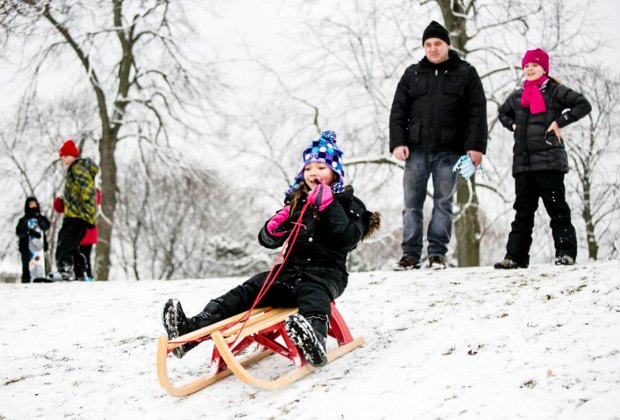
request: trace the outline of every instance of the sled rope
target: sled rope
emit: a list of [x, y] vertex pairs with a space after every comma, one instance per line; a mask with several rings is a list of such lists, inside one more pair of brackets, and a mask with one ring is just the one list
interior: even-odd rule
[[[306, 203], [302, 208], [299, 216], [296, 222], [293, 222], [293, 228], [286, 239], [267, 276], [261, 287], [257, 296], [252, 305], [243, 318], [238, 321], [228, 324], [220, 330], [225, 331], [238, 323], [243, 323], [234, 341], [230, 346], [232, 348], [237, 341], [258, 303], [265, 295], [277, 277], [288, 258], [302, 226], [302, 218], [310, 203]], [[170, 343], [178, 343], [185, 344], [191, 342], [205, 341], [211, 338], [211, 334], [194, 340], [177, 341], [179, 340], [170, 341]], [[278, 261], [286, 249], [286, 252], [280, 265], [274, 274], [274, 271], [278, 265]]]
[[[294, 226], [284, 243], [269, 272], [256, 298], [246, 315], [240, 321], [242, 325], [233, 342], [230, 346], [232, 348], [239, 338], [247, 322], [251, 316], [253, 311], [259, 302], [265, 295], [281, 271], [291, 252], [302, 226], [302, 219], [305, 212], [310, 203], [306, 203], [302, 208], [299, 216], [296, 222], [293, 223]], [[274, 271], [278, 265], [278, 261], [283, 254], [284, 250], [287, 250], [280, 265], [274, 274]], [[231, 327], [234, 323], [223, 328], [224, 331]]]

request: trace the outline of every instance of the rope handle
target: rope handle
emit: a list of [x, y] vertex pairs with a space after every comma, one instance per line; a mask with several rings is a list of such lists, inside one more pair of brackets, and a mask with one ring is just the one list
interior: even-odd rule
[[[223, 327], [220, 331], [225, 331], [240, 322], [243, 323], [235, 339], [230, 345], [231, 349], [236, 343], [258, 303], [265, 295], [277, 277], [288, 258], [303, 224], [301, 222], [304, 214], [310, 203], [306, 203], [302, 208], [297, 221], [293, 223], [293, 228], [284, 243], [257, 295], [252, 305], [244, 317]], [[211, 335], [209, 335], [192, 340], [182, 341], [170, 341], [174, 343], [183, 343], [205, 341], [209, 339]], [[274, 274], [274, 271], [278, 265], [278, 261], [286, 249], [286, 252], [280, 265]]]
[[[258, 303], [265, 295], [279, 274], [290, 254], [294, 244], [296, 241], [302, 225], [301, 221], [306, 210], [310, 203], [307, 203], [303, 206], [297, 221], [293, 224], [294, 226], [284, 243], [269, 272], [257, 296], [249, 310], [243, 318], [239, 321], [226, 326], [222, 330], [224, 331], [239, 322], [243, 323], [235, 339], [230, 345], [231, 349], [235, 345], [253, 312]], [[274, 271], [278, 265], [278, 261], [283, 253], [286, 249], [286, 253], [283, 258], [282, 262], [274, 274]]]

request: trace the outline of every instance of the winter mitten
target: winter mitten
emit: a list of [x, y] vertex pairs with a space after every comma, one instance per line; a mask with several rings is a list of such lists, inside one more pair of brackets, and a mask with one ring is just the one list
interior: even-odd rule
[[56, 212], [59, 213], [63, 213], [64, 211], [64, 203], [62, 198], [60, 197], [56, 197], [53, 203], [53, 207]]
[[332, 203], [334, 198], [331, 188], [327, 185], [321, 182], [308, 196], [308, 202], [315, 205], [319, 211], [322, 211]]
[[280, 237], [286, 234], [289, 230], [284, 222], [288, 220], [290, 213], [290, 206], [287, 205], [283, 208], [274, 216], [268, 221], [266, 227], [269, 234], [276, 237]]
[[459, 172], [462, 177], [467, 180], [475, 173], [477, 169], [474, 165], [471, 159], [468, 155], [462, 155], [452, 169], [453, 172]]

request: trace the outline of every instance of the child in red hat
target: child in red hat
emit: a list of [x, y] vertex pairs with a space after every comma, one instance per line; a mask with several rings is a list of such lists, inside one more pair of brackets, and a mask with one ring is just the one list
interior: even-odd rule
[[95, 227], [97, 218], [97, 196], [95, 184], [95, 177], [100, 169], [91, 158], [81, 158], [80, 153], [73, 140], [67, 140], [59, 149], [59, 158], [67, 168], [64, 191], [63, 196], [56, 199], [54, 205], [55, 209], [63, 208], [64, 212], [63, 222], [58, 235], [58, 241], [56, 251], [56, 258], [57, 272], [50, 273], [49, 278], [54, 281], [65, 280], [76, 280], [75, 265], [86, 265], [79, 250], [80, 242], [89, 228]]
[[512, 173], [515, 180], [516, 196], [514, 206], [516, 213], [508, 239], [504, 259], [493, 266], [498, 269], [526, 268], [529, 264], [529, 252], [532, 241], [535, 212], [541, 197], [551, 220], [551, 225], [555, 248], [555, 265], [571, 265], [575, 263], [577, 252], [577, 242], [575, 230], [571, 222], [570, 208], [565, 198], [564, 176], [568, 171], [568, 160], [564, 140], [561, 136], [561, 129], [587, 115], [591, 110], [591, 105], [582, 94], [568, 88], [549, 76], [549, 56], [543, 49], [534, 49], [526, 52], [522, 60], [522, 65], [525, 82], [523, 88], [513, 92], [499, 108], [499, 119], [503, 126], [514, 132], [513, 161]]

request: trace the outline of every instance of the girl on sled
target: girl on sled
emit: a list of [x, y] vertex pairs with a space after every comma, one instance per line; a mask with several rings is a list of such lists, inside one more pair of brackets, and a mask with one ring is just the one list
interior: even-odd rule
[[[273, 269], [278, 275], [261, 299], [257, 302], [257, 306], [287, 307], [299, 307], [298, 314], [290, 316], [285, 323], [287, 334], [311, 365], [318, 367], [327, 364], [326, 339], [330, 314], [330, 303], [341, 295], [347, 286], [348, 278], [346, 263], [347, 256], [357, 245], [359, 241], [369, 236], [379, 228], [380, 214], [367, 211], [362, 201], [355, 196], [352, 187], [344, 184], [345, 177], [342, 158], [343, 154], [336, 143], [336, 134], [332, 131], [325, 131], [302, 152], [303, 166], [285, 194], [284, 207], [265, 223], [258, 235], [259, 243], [264, 247], [274, 249], [282, 246], [297, 223], [299, 231], [293, 242], [288, 244], [289, 253], [285, 261]], [[188, 319], [177, 299], [168, 299], [163, 310], [163, 323], [169, 338], [173, 339], [250, 309], [255, 303], [263, 285], [270, 277], [270, 272], [262, 272], [221, 296], [208, 302], [202, 312]], [[172, 352], [179, 358], [200, 343], [196, 341], [183, 344]]]

